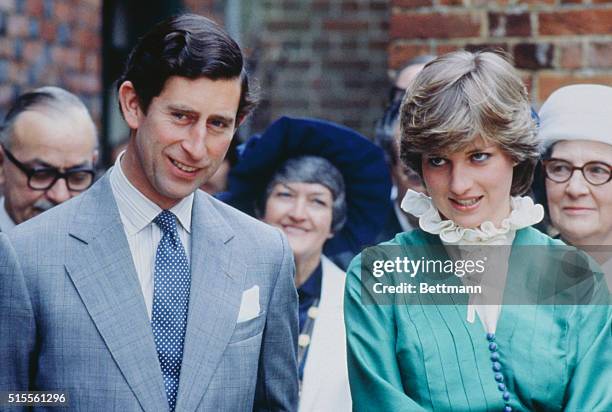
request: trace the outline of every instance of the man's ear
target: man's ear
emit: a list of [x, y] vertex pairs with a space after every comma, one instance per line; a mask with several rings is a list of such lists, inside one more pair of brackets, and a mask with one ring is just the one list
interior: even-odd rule
[[119, 101], [123, 116], [130, 129], [138, 129], [140, 121], [140, 116], [142, 113], [139, 100], [134, 87], [130, 81], [124, 81], [121, 85], [118, 92]]
[[236, 132], [239, 127], [244, 123], [247, 117], [247, 116], [243, 114], [243, 115], [238, 116], [237, 118], [235, 130], [234, 132]]
[[94, 166], [95, 167], [99, 158], [99, 153], [98, 149], [95, 149], [92, 156], [92, 166]]

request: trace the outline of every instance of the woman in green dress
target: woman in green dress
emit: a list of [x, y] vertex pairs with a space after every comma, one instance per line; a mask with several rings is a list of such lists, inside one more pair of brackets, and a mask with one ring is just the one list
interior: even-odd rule
[[[579, 411], [612, 411], [612, 381], [611, 320], [607, 287], [597, 267], [583, 255], [530, 227], [543, 219], [543, 208], [521, 195], [529, 188], [538, 156], [538, 141], [527, 93], [519, 75], [506, 59], [496, 53], [459, 51], [442, 56], [427, 65], [407, 91], [401, 110], [401, 159], [421, 175], [430, 197], [408, 191], [401, 207], [419, 219], [419, 229], [406, 232], [356, 257], [348, 269], [345, 296], [345, 319], [349, 376], [354, 411]], [[440, 278], [416, 271], [409, 277], [405, 266], [392, 264], [399, 258], [415, 262], [443, 260], [453, 262], [455, 271], [443, 280], [449, 285], [465, 287], [452, 295], [431, 287], [443, 283]], [[457, 263], [478, 260], [486, 269], [463, 276]], [[376, 260], [389, 264], [383, 272]], [[383, 285], [403, 287], [383, 289]]]

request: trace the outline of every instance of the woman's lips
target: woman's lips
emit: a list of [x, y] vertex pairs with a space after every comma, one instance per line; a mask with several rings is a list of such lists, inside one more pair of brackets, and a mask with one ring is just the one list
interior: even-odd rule
[[569, 215], [578, 215], [587, 214], [592, 212], [596, 210], [593, 208], [574, 206], [570, 207], [565, 207], [561, 210], [565, 213]]
[[287, 234], [301, 234], [299, 235], [306, 233], [307, 231], [306, 229], [301, 227], [288, 225], [284, 225], [283, 228], [284, 232]]
[[462, 199], [456, 198], [449, 198], [451, 206], [455, 209], [459, 211], [466, 212], [472, 211], [478, 208], [481, 200], [484, 196], [477, 196], [479, 197], [461, 198]]

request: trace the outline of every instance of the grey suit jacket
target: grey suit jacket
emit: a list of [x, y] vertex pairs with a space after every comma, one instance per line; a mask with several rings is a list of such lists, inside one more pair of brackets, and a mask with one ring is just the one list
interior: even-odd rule
[[[57, 410], [92, 411], [163, 411], [168, 409], [162, 376], [149, 319], [128, 244], [107, 175], [85, 193], [27, 222], [8, 233], [0, 233], [0, 392], [14, 390], [62, 390], [69, 394], [69, 408]], [[197, 411], [296, 410], [298, 395], [296, 356], [297, 326], [297, 297], [293, 282], [294, 269], [291, 250], [280, 232], [198, 191], [195, 197], [192, 215], [191, 286], [188, 320], [176, 411]], [[243, 291], [259, 286], [260, 315], [244, 322], [237, 322]]]

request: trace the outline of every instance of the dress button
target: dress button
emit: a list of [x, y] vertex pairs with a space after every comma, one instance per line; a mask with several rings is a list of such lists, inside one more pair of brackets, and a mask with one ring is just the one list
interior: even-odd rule
[[495, 362], [499, 360], [500, 358], [499, 353], [495, 352], [493, 352], [490, 357], [491, 361]]
[[498, 386], [499, 391], [504, 392], [506, 390], [506, 386], [502, 383], [499, 383]]
[[510, 393], [506, 391], [507, 392], [504, 392], [502, 396], [505, 401], [508, 401], [510, 398]]
[[486, 337], [488, 341], [494, 341], [495, 339], [495, 334], [491, 333], [487, 333]]
[[512, 408], [508, 405], [506, 405], [504, 409], [504, 412], [512, 412]]
[[493, 362], [493, 366], [492, 367], [495, 372], [497, 372], [501, 371], [501, 364], [498, 362]]
[[497, 351], [497, 344], [495, 342], [491, 342], [489, 345], [489, 349], [492, 353], [493, 352]]
[[502, 374], [500, 373], [496, 373], [495, 376], [495, 380], [500, 383], [504, 381], [504, 378]]

